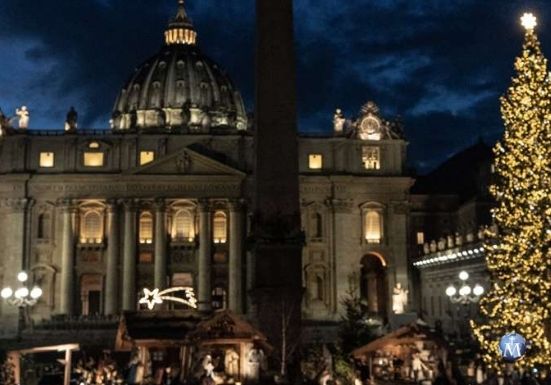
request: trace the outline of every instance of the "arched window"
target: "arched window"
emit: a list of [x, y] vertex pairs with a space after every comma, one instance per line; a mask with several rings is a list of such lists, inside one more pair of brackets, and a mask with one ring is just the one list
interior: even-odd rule
[[37, 232], [37, 238], [42, 240], [47, 239], [50, 237], [51, 232], [50, 228], [51, 224], [50, 214], [45, 213], [38, 215]]
[[195, 233], [193, 215], [187, 210], [180, 210], [175, 214], [173, 222], [173, 229], [172, 233], [173, 235], [173, 239], [180, 240], [192, 241], [195, 237]]
[[380, 243], [382, 239], [383, 232], [382, 231], [382, 217], [380, 212], [375, 210], [370, 210], [365, 213], [364, 224], [364, 237], [368, 243]]
[[96, 211], [88, 211], [83, 214], [81, 221], [81, 243], [101, 243], [103, 238], [103, 229], [102, 216], [100, 212]]
[[153, 241], [153, 219], [152, 214], [148, 212], [145, 212], [141, 214], [139, 222], [139, 240], [141, 244], [151, 244]]
[[312, 238], [319, 238], [323, 237], [323, 230], [322, 215], [319, 213], [313, 213], [311, 217], [311, 229], [310, 233]]
[[226, 243], [227, 239], [227, 217], [225, 213], [221, 211], [217, 211], [214, 215], [213, 222], [213, 239], [214, 243]]

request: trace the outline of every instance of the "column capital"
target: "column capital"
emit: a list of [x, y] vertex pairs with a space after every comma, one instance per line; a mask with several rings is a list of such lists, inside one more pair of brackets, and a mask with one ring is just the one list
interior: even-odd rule
[[344, 213], [348, 213], [352, 211], [353, 205], [353, 200], [351, 199], [339, 199], [333, 198], [335, 199], [330, 199], [326, 200], [326, 205], [330, 207], [336, 212]]
[[128, 212], [137, 211], [139, 207], [139, 200], [135, 199], [122, 199], [118, 202], [122, 205], [123, 205], [125, 211]]
[[246, 206], [246, 200], [244, 199], [233, 199], [228, 201], [228, 207], [230, 212], [242, 212]]
[[23, 198], [19, 198], [13, 199], [9, 198], [11, 199], [1, 199], [0, 202], [0, 208], [5, 208], [14, 211], [25, 211], [28, 207], [32, 207], [33, 202], [32, 199]]
[[77, 208], [77, 202], [73, 199], [63, 198], [61, 198], [57, 200], [56, 204], [62, 211], [67, 212], [75, 212]]
[[105, 202], [106, 208], [107, 213], [116, 213], [118, 210], [118, 206], [119, 202], [117, 200], [113, 199], [110, 199]]
[[198, 199], [197, 207], [199, 212], [209, 212], [211, 209], [211, 203], [209, 199], [200, 199], [199, 201]]
[[154, 208], [156, 212], [165, 212], [167, 208], [166, 200], [163, 198], [157, 198], [159, 199], [155, 199], [153, 203], [153, 208]]

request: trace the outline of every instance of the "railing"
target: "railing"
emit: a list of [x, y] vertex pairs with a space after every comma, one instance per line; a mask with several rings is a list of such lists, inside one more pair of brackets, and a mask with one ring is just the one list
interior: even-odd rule
[[109, 329], [116, 328], [120, 320], [119, 316], [92, 315], [86, 316], [72, 316], [58, 315], [51, 318], [46, 320], [46, 319], [36, 322], [35, 327], [34, 325], [35, 330], [86, 330]]

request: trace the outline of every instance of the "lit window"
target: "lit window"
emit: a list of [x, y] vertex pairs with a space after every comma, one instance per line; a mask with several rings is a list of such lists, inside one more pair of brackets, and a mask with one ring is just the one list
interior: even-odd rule
[[99, 143], [94, 141], [95, 142], [90, 142], [88, 146], [88, 148], [93, 149], [99, 149], [100, 147]]
[[173, 222], [173, 226], [172, 237], [177, 240], [193, 241], [195, 234], [193, 215], [187, 210], [180, 210], [175, 214]]
[[87, 211], [81, 218], [81, 233], [80, 237], [83, 244], [88, 244], [101, 243], [103, 236], [103, 229], [102, 216], [99, 212], [95, 211]]
[[145, 165], [154, 161], [155, 157], [155, 153], [152, 151], [141, 151], [140, 154], [140, 164], [141, 166]]
[[310, 154], [309, 157], [309, 169], [316, 170], [321, 170], [323, 167], [323, 156], [320, 154]]
[[153, 241], [153, 218], [151, 213], [147, 212], [140, 215], [139, 226], [139, 240], [141, 244], [151, 244]]
[[227, 222], [226, 213], [219, 211], [214, 214], [213, 225], [213, 237], [214, 243], [226, 243], [227, 239]]
[[425, 241], [424, 240], [424, 232], [417, 232], [417, 244], [419, 245], [423, 245]]
[[371, 210], [365, 213], [364, 226], [364, 234], [365, 238], [368, 243], [380, 243], [382, 238], [382, 217], [379, 211]]
[[42, 168], [50, 168], [54, 167], [55, 160], [55, 156], [53, 152], [41, 152], [40, 155], [39, 162], [39, 166]]
[[85, 152], [84, 155], [84, 166], [89, 167], [102, 167], [104, 164], [104, 154], [101, 152]]
[[366, 170], [380, 170], [380, 151], [379, 147], [365, 146], [362, 149], [362, 161]]

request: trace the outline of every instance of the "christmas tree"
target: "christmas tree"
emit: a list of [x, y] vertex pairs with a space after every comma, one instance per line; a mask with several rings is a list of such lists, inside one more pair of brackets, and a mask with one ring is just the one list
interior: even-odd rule
[[472, 323], [473, 331], [481, 346], [486, 363], [492, 368], [499, 368], [503, 362], [498, 345], [501, 337], [511, 331], [524, 335], [530, 347], [525, 358], [516, 364], [524, 367], [547, 366], [551, 365], [551, 343], [549, 334], [551, 302], [551, 221], [551, 88], [546, 59], [543, 55], [535, 32], [536, 20], [532, 14], [525, 14], [521, 20], [526, 31], [522, 54], [515, 62], [516, 74], [508, 91], [501, 99], [501, 111], [505, 127], [504, 137], [496, 146], [494, 163], [495, 181], [490, 190], [498, 205], [492, 212], [497, 231], [489, 233], [484, 245], [491, 286], [480, 302], [480, 310], [485, 319], [484, 323]]

